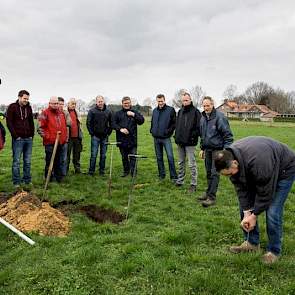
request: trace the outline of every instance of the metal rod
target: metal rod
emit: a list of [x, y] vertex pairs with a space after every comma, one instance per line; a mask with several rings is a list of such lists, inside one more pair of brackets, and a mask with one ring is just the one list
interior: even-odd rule
[[111, 193], [112, 177], [112, 173], [113, 157], [113, 149], [114, 145], [111, 145], [111, 152], [110, 167], [109, 179], [108, 184], [108, 196], [111, 197]]
[[21, 238], [31, 245], [33, 245], [36, 243], [24, 234], [9, 223], [4, 220], [5, 219], [0, 218], [0, 223], [2, 224], [15, 233]]
[[128, 202], [126, 216], [126, 220], [127, 220], [129, 216], [129, 212], [131, 204], [132, 199], [132, 195], [134, 187], [135, 178], [137, 173], [136, 174], [137, 169], [137, 165], [138, 157], [136, 157], [134, 170], [133, 173], [131, 181], [131, 187], [129, 191]]

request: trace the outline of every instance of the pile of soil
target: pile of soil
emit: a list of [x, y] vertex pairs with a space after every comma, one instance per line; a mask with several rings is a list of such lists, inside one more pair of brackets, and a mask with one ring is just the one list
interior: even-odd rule
[[70, 229], [70, 223], [69, 218], [62, 213], [58, 210], [53, 208], [46, 202], [42, 202], [36, 197], [26, 192], [21, 192], [10, 198], [6, 202], [0, 203], [0, 216], [5, 220], [20, 230], [26, 232], [37, 232], [41, 235], [62, 237], [68, 234]]

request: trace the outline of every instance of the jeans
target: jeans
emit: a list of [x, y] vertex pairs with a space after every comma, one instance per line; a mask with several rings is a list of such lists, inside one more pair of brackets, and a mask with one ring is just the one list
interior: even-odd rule
[[99, 173], [104, 175], [106, 157], [107, 147], [106, 143], [108, 142], [108, 138], [99, 138], [95, 136], [92, 136], [91, 139], [91, 153], [89, 170], [89, 174], [94, 174], [96, 165], [96, 160], [98, 152], [99, 147], [100, 145], [100, 152], [99, 169]]
[[188, 165], [191, 171], [191, 185], [197, 186], [197, 166], [195, 156], [195, 146], [184, 146], [184, 147], [177, 145], [178, 149], [179, 165], [179, 170], [177, 182], [179, 184], [183, 184], [185, 175], [185, 167], [186, 155], [188, 158]]
[[73, 154], [72, 157], [72, 161], [74, 166], [75, 172], [80, 172], [80, 156], [82, 149], [82, 140], [79, 138], [70, 138], [68, 143], [67, 162], [67, 172], [68, 172], [70, 164], [71, 153]]
[[[20, 185], [22, 181], [23, 182], [28, 185], [31, 181], [31, 162], [32, 148], [33, 142], [32, 138], [21, 138], [19, 139], [12, 139], [13, 162], [12, 165], [12, 180], [14, 185]], [[23, 177], [21, 180], [20, 171], [20, 162], [21, 156], [23, 153]]]
[[170, 177], [172, 179], [176, 179], [177, 175], [175, 167], [173, 151], [171, 142], [170, 138], [163, 138], [165, 139], [158, 138], [154, 138], [154, 146], [157, 160], [158, 168], [159, 178], [165, 178], [165, 169], [163, 157], [163, 147], [165, 150], [167, 155], [168, 165], [169, 165]]
[[207, 177], [207, 185], [208, 185], [206, 193], [208, 197], [215, 200], [216, 198], [216, 193], [218, 188], [219, 180], [220, 176], [218, 172], [216, 171], [213, 159], [213, 155], [214, 151], [210, 150], [205, 150], [205, 165]]
[[68, 149], [68, 145], [66, 142], [61, 148], [61, 156], [60, 154], [61, 160], [61, 170], [62, 176], [66, 176], [67, 174], [67, 159]]
[[133, 157], [128, 157], [129, 154], [136, 154], [137, 150], [137, 147], [121, 147], [120, 145], [120, 154], [121, 152], [123, 166], [124, 174], [129, 174], [130, 171], [132, 176], [136, 173], [135, 168], [135, 163], [136, 159]]
[[[283, 214], [284, 204], [289, 193], [292, 187], [292, 185], [295, 179], [295, 175], [287, 179], [280, 180], [277, 184], [275, 195], [269, 207], [266, 211], [266, 225], [268, 240], [267, 250], [277, 255], [281, 254], [282, 234]], [[255, 227], [249, 234], [249, 242], [254, 245], [259, 245], [259, 227], [257, 222]], [[248, 233], [244, 232], [244, 239], [247, 240]], [[240, 208], [241, 219], [243, 219], [243, 212]]]
[[[60, 182], [61, 181], [63, 177], [62, 170], [62, 163], [63, 161], [62, 156], [62, 152], [64, 148], [64, 145], [60, 145], [60, 143], [57, 147], [56, 153], [53, 165], [53, 169], [52, 174], [50, 179], [52, 180], [53, 175], [58, 182]], [[53, 143], [48, 145], [45, 145], [45, 180], [47, 176], [50, 163], [54, 147]]]

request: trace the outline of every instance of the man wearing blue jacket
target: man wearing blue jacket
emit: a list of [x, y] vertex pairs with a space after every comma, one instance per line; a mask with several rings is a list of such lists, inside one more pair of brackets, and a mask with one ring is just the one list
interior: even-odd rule
[[208, 186], [206, 191], [203, 195], [198, 198], [202, 203], [203, 207], [208, 207], [214, 205], [216, 202], [216, 193], [218, 188], [219, 180], [219, 173], [216, 171], [213, 159], [213, 155], [215, 151], [224, 149], [228, 147], [233, 141], [233, 135], [230, 128], [227, 118], [221, 112], [217, 111], [214, 107], [214, 102], [212, 98], [208, 96], [204, 97], [202, 104], [204, 111], [202, 112], [202, 116], [200, 122], [201, 143], [200, 144], [201, 151], [200, 152], [200, 157], [205, 160], [205, 165], [207, 176], [207, 180]]
[[174, 159], [172, 144], [170, 139], [173, 134], [175, 129], [176, 119], [176, 113], [173, 107], [166, 105], [165, 98], [164, 94], [158, 94], [156, 98], [158, 106], [153, 111], [151, 122], [151, 126], [150, 131], [154, 139], [154, 146], [157, 160], [159, 177], [160, 180], [164, 179], [166, 175], [163, 157], [163, 148], [165, 149], [167, 156], [170, 174], [170, 179], [175, 182], [177, 180], [177, 176]]

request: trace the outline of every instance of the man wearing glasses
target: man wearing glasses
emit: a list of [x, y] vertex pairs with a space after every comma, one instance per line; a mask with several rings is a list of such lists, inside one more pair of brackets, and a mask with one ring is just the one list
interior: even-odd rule
[[[45, 148], [45, 158], [46, 162], [45, 167], [45, 178], [46, 178], [51, 159], [56, 138], [59, 133], [59, 140], [57, 149], [54, 161], [53, 170], [53, 175], [57, 182], [61, 182], [63, 177], [62, 172], [62, 152], [63, 147], [67, 140], [67, 131], [66, 120], [64, 112], [60, 112], [59, 106], [58, 97], [50, 97], [49, 107], [43, 111], [39, 117], [39, 127], [38, 132], [43, 139], [43, 144]], [[51, 176], [51, 181], [53, 178]]]

